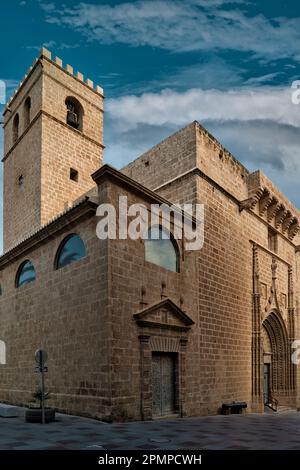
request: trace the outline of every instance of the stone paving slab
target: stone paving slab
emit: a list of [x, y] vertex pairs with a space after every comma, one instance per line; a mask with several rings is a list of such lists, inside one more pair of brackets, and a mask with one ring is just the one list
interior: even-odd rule
[[61, 449], [106, 450], [145, 449], [154, 450], [193, 449], [197, 450], [210, 449], [214, 450], [221, 449], [253, 449], [274, 450], [295, 449], [300, 450], [300, 413], [296, 412], [278, 414], [259, 414], [219, 416], [163, 420], [143, 422], [117, 423], [110, 424], [91, 419], [59, 414], [55, 422], [43, 425], [39, 424], [24, 423], [24, 418], [0, 418], [0, 449], [22, 450], [27, 449]]

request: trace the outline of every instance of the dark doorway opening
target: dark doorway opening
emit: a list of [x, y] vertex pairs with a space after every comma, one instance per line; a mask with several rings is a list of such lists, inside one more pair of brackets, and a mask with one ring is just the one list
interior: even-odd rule
[[269, 363], [265, 363], [264, 366], [264, 404], [267, 405], [270, 403], [270, 365]]

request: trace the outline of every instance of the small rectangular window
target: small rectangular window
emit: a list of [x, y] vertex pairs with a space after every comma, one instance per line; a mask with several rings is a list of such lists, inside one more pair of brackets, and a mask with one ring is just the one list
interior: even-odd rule
[[78, 171], [72, 168], [70, 168], [70, 179], [73, 181], [78, 182]]
[[278, 248], [278, 242], [277, 233], [273, 230], [270, 227], [268, 230], [268, 247], [270, 251], [272, 251], [276, 253]]

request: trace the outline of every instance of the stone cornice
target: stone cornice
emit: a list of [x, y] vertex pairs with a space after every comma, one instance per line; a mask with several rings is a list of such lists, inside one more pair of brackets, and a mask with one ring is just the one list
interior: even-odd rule
[[[259, 188], [256, 193], [246, 199], [241, 201], [221, 186], [197, 167], [194, 167], [188, 171], [172, 180], [165, 183], [156, 188], [155, 187], [155, 191], [165, 187], [172, 184], [176, 181], [186, 178], [192, 175], [196, 175], [208, 182], [211, 185], [237, 205], [240, 213], [246, 210], [266, 226], [269, 226], [271, 221], [270, 218], [271, 213], [266, 221], [261, 215], [257, 214], [253, 210], [264, 192], [264, 188]], [[272, 209], [272, 218], [276, 216], [275, 225], [277, 230], [282, 223], [286, 213], [283, 205], [279, 202], [279, 206], [277, 210]], [[295, 235], [291, 238], [290, 238], [283, 232], [276, 230], [278, 234], [289, 243], [294, 247], [292, 240]], [[295, 224], [291, 229], [297, 231], [297, 227]], [[284, 211], [283, 214], [280, 211], [283, 206]], [[278, 220], [280, 224], [277, 224], [276, 220]], [[275, 196], [273, 200], [275, 200]]]
[[[247, 199], [240, 202], [240, 211], [247, 209], [254, 209], [256, 205], [258, 205], [259, 217], [268, 224], [274, 223], [276, 230], [291, 241], [296, 236], [300, 229], [299, 219], [296, 214], [291, 212], [290, 208], [285, 206], [285, 204], [266, 187], [259, 187], [253, 195]], [[266, 221], [264, 218], [265, 215]]]
[[42, 111], [41, 111], [36, 114], [36, 115], [31, 121], [27, 127], [8, 151], [4, 156], [2, 159], [2, 162], [4, 162], [16, 147], [23, 138], [28, 132], [34, 124], [39, 118], [42, 114]]
[[143, 327], [163, 329], [173, 330], [181, 332], [188, 332], [190, 328], [190, 327], [174, 325], [169, 325], [162, 323], [158, 322], [154, 322], [143, 320], [137, 320], [136, 322], [138, 326]]
[[148, 315], [162, 308], [166, 309], [173, 313], [182, 323], [185, 326], [192, 326], [195, 322], [179, 307], [169, 298], [166, 298], [143, 309], [133, 315], [135, 319], [141, 321], [146, 319]]
[[[30, 93], [33, 88], [38, 81], [43, 75], [46, 76], [67, 90], [72, 94], [74, 93], [74, 90], [61, 81], [57, 79], [50, 74], [46, 72], [41, 70], [41, 71], [34, 81], [28, 89], [27, 92], [20, 101], [17, 106], [19, 108], [25, 100]], [[104, 115], [104, 110], [100, 107], [88, 99], [78, 92], [76, 92], [76, 96], [77, 96], [83, 101], [84, 101], [95, 108]], [[3, 125], [3, 128], [5, 128], [14, 116], [18, 111], [18, 109], [16, 109], [9, 117]], [[8, 106], [3, 113], [3, 115], [9, 110]]]
[[[115, 180], [117, 184], [141, 196], [147, 200], [151, 203], [166, 204], [167, 206], [171, 206], [181, 214], [184, 212], [178, 207], [170, 201], [164, 198], [158, 194], [137, 182], [137, 181], [132, 179], [128, 176], [109, 165], [105, 164], [99, 169], [91, 175], [96, 184], [99, 185], [106, 179]], [[196, 218], [192, 217], [193, 222], [196, 222]], [[191, 217], [186, 212], [186, 217]]]
[[82, 137], [86, 140], [103, 149], [106, 147], [101, 143], [96, 141], [85, 134], [79, 130], [72, 127], [51, 115], [45, 111], [44, 110], [40, 110], [32, 120], [28, 126], [13, 145], [4, 156], [2, 160], [2, 162], [4, 162], [23, 138], [28, 132], [33, 125], [39, 118], [41, 116], [45, 116], [68, 129], [73, 132], [77, 133], [78, 135]]
[[177, 181], [179, 181], [183, 179], [192, 175], [196, 175], [200, 177], [205, 180], [215, 188], [222, 193], [237, 205], [239, 205], [240, 201], [231, 193], [225, 189], [209, 176], [204, 173], [201, 169], [197, 167], [193, 167], [184, 173], [180, 175], [177, 176], [171, 180], [164, 183], [154, 189], [154, 191], [157, 191], [170, 185]]

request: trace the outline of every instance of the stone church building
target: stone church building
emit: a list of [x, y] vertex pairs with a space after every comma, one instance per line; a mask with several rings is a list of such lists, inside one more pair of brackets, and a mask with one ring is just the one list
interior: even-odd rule
[[[0, 402], [28, 405], [37, 386], [39, 376], [34, 372], [34, 351], [41, 346], [48, 354], [46, 385], [52, 396], [50, 404], [60, 411], [108, 420], [142, 420], [171, 415], [190, 416], [219, 413], [223, 403], [247, 402], [247, 412], [264, 412], [265, 405], [274, 409], [283, 406], [296, 409], [300, 406], [300, 373], [292, 358], [294, 340], [299, 338], [300, 251], [299, 212], [261, 171], [250, 172], [196, 121], [161, 142], [120, 171], [103, 164], [103, 90], [71, 67], [43, 50], [6, 106], [4, 112], [4, 253], [0, 258], [0, 338], [7, 355], [0, 365]], [[118, 207], [119, 196], [128, 197], [128, 204], [141, 203], [150, 208], [151, 204], [202, 203], [205, 211], [204, 246], [200, 251], [187, 250], [185, 240], [114, 239], [100, 240], [96, 235], [98, 204], [110, 203]]]

